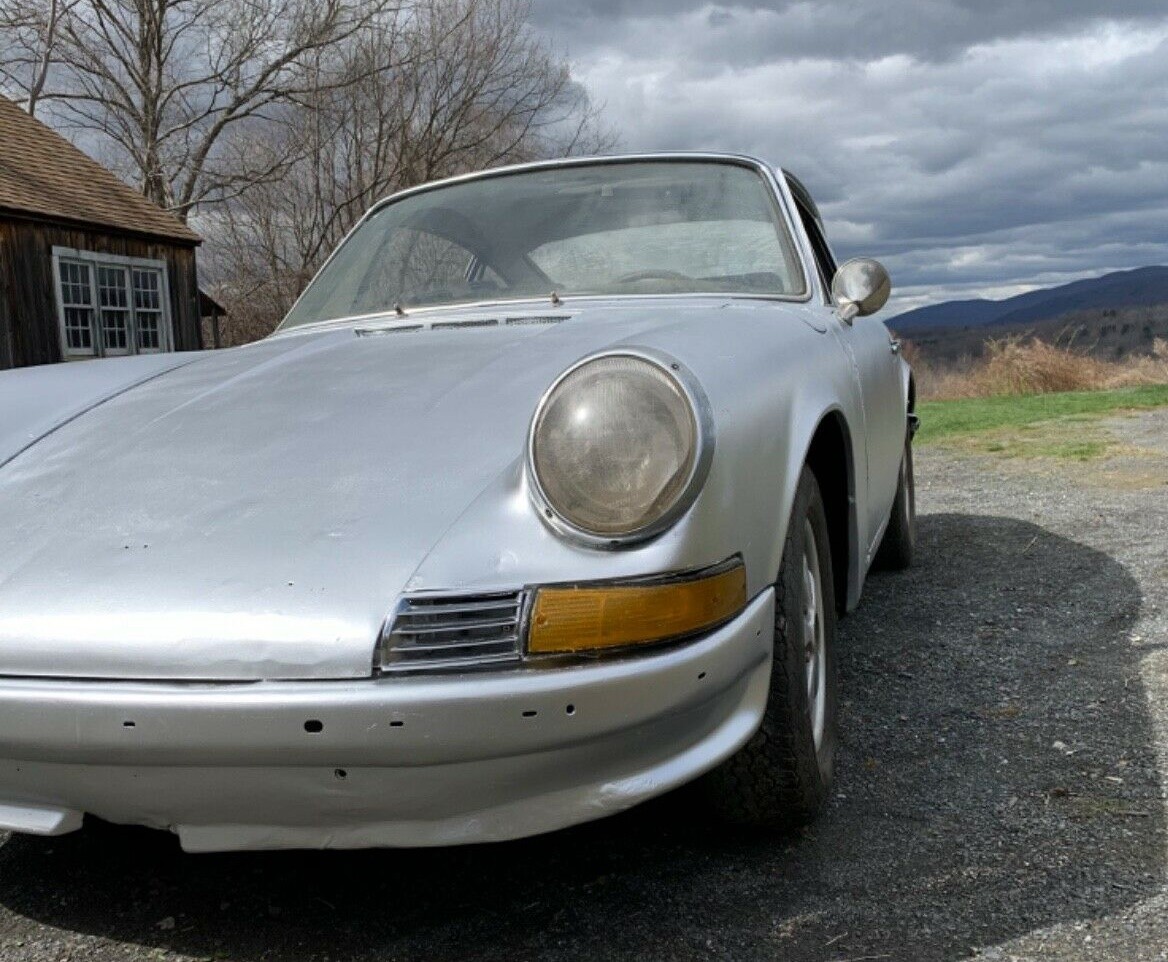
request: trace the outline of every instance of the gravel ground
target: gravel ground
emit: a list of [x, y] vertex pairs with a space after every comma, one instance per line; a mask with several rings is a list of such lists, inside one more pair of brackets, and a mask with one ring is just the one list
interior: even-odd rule
[[977, 460], [929, 448], [917, 453], [922, 545], [911, 573], [873, 576], [860, 609], [841, 626], [842, 738], [836, 794], [822, 821], [795, 839], [738, 835], [698, 820], [684, 792], [594, 825], [517, 843], [451, 850], [211, 856], [184, 856], [167, 835], [98, 825], [60, 839], [0, 836], [0, 958], [5, 962], [144, 959], [322, 960], [723, 959], [848, 960], [1053, 959], [1168, 960], [1168, 900], [1164, 774], [1168, 760], [1168, 411], [1111, 420], [1106, 428], [1124, 443], [1114, 458], [1086, 464]]

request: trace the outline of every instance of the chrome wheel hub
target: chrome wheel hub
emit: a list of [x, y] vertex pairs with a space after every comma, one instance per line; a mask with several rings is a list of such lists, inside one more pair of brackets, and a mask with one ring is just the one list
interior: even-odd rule
[[818, 752], [823, 740], [826, 714], [826, 648], [824, 632], [823, 601], [821, 571], [817, 547], [811, 523], [808, 519], [804, 524], [803, 551], [803, 595], [802, 640], [808, 712], [812, 730], [814, 745]]

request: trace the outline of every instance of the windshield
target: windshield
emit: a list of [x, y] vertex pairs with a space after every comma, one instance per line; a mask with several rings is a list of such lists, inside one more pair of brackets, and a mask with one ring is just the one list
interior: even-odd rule
[[411, 194], [376, 210], [353, 232], [297, 302], [281, 327], [408, 308], [491, 300], [573, 295], [733, 293], [757, 296], [803, 295], [804, 281], [793, 246], [767, 184], [753, 168], [725, 161], [661, 161], [593, 164], [531, 170], [482, 178]]

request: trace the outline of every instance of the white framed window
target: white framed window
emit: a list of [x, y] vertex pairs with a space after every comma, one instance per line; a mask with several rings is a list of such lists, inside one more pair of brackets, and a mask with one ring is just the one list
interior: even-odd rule
[[163, 273], [155, 269], [143, 268], [132, 268], [132, 284], [134, 299], [134, 312], [136, 320], [136, 347], [139, 352], [154, 352], [167, 349], [165, 345], [169, 339], [164, 337], [164, 326], [169, 329], [169, 322], [164, 319], [162, 288]]
[[65, 248], [54, 247], [52, 255], [62, 349], [66, 359], [114, 356], [171, 351], [174, 343], [165, 262]]
[[95, 355], [94, 314], [90, 264], [73, 261], [58, 261], [54, 258], [57, 278], [60, 320], [62, 331], [63, 345], [66, 355]]

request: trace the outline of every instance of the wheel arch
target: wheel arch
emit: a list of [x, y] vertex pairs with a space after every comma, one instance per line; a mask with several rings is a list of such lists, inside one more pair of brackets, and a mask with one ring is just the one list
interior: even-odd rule
[[827, 517], [837, 611], [842, 614], [854, 609], [858, 602], [861, 582], [858, 517], [856, 503], [856, 470], [853, 439], [846, 419], [839, 409], [831, 409], [823, 415], [811, 437], [803, 461], [817, 478]]

